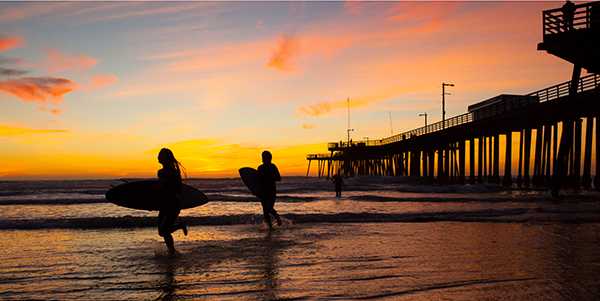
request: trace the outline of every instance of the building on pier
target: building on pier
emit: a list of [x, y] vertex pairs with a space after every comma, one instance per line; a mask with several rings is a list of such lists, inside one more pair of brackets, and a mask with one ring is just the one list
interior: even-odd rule
[[[501, 95], [470, 106], [468, 113], [406, 132], [379, 140], [328, 143], [329, 154], [307, 155], [309, 176], [311, 161], [318, 161], [318, 177], [328, 177], [338, 173], [346, 177], [361, 175], [405, 175], [459, 183], [501, 183], [508, 186], [513, 184], [513, 178], [518, 186], [550, 186], [555, 196], [562, 187], [592, 187], [592, 168], [600, 171], [600, 160], [596, 160], [595, 151], [600, 148], [599, 129], [597, 122], [600, 111], [600, 61], [597, 57], [600, 52], [600, 1], [576, 5], [572, 17], [559, 8], [543, 12], [543, 40], [537, 48], [574, 64], [572, 80], [525, 95]], [[594, 187], [600, 188], [600, 177], [595, 177]], [[582, 68], [591, 74], [581, 77]], [[513, 160], [518, 161], [518, 168], [513, 168]], [[518, 144], [513, 152], [513, 141]]]

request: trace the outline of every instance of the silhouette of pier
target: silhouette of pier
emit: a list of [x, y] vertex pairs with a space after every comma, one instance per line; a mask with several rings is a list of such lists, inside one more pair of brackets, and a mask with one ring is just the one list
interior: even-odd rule
[[[562, 187], [592, 187], [592, 166], [596, 172], [600, 170], [600, 160], [596, 160], [595, 152], [600, 146], [598, 119], [600, 111], [600, 77], [597, 73], [600, 69], [600, 2], [592, 2], [575, 6], [571, 12], [559, 8], [543, 12], [543, 42], [538, 44], [538, 50], [542, 50], [574, 64], [572, 80], [525, 95], [501, 95], [469, 106], [467, 113], [403, 133], [379, 140], [335, 142], [328, 144], [329, 153], [307, 155], [309, 176], [311, 161], [317, 161], [318, 177], [329, 177], [339, 173], [346, 177], [361, 175], [405, 175], [458, 183], [501, 183], [507, 186], [513, 185], [513, 175], [518, 186], [550, 186], [555, 196]], [[595, 176], [594, 187], [600, 188], [600, 177]], [[582, 67], [591, 74], [582, 77]], [[513, 142], [518, 144], [513, 154]]]

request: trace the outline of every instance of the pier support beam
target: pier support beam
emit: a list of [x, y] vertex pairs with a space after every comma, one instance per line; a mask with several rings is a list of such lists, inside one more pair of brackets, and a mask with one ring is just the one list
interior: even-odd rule
[[570, 176], [570, 184], [572, 189], [577, 190], [581, 187], [581, 156], [582, 134], [582, 121], [579, 117], [575, 122], [575, 133], [573, 151], [573, 159], [572, 172]]
[[[556, 161], [553, 169], [552, 190], [551, 190], [553, 197], [557, 197], [560, 190], [566, 179], [568, 155], [573, 145], [573, 119], [570, 115], [570, 107], [566, 106], [568, 112], [564, 112], [566, 117], [563, 123], [563, 127], [560, 144]], [[569, 96], [570, 100], [574, 100], [576, 96], [578, 86], [582, 67], [576, 64], [574, 66], [571, 84], [569, 91]]]
[[506, 143], [505, 164], [505, 174], [503, 180], [502, 185], [508, 187], [512, 186], [512, 176], [511, 171], [512, 163], [511, 158], [512, 160], [512, 132], [510, 132], [506, 134]]
[[524, 144], [524, 131], [520, 131], [519, 144], [519, 156], [518, 167], [517, 186], [522, 188], [523, 184], [523, 179], [522, 174], [523, 164]]
[[525, 187], [529, 187], [531, 185], [531, 181], [529, 173], [531, 162], [531, 157], [530, 159], [531, 151], [531, 150], [532, 129], [527, 127], [524, 131], [524, 159], [523, 184]]
[[592, 153], [592, 146], [593, 132], [594, 118], [589, 116], [586, 119], [586, 134], [584, 152], [584, 161], [582, 182], [582, 186], [586, 188], [590, 188], [592, 183], [591, 175]]
[[469, 183], [470, 185], [474, 185], [476, 183], [475, 172], [476, 159], [475, 156], [475, 138], [471, 138], [469, 144], [469, 164], [470, 172]]
[[484, 155], [483, 151], [484, 149], [484, 142], [485, 138], [483, 137], [479, 137], [478, 140], [479, 144], [478, 151], [478, 172], [477, 183], [482, 185], [483, 181], [483, 167], [485, 163], [483, 159]]
[[499, 174], [500, 156], [500, 134], [499, 134], [495, 136], [494, 137], [494, 150], [493, 171], [493, 180], [492, 182], [497, 184], [501, 183]]
[[465, 172], [466, 166], [465, 161], [466, 157], [465, 154], [466, 148], [465, 143], [466, 145], [464, 138], [459, 141], [458, 151], [459, 153], [458, 158], [459, 156], [458, 160], [459, 176], [458, 174], [459, 180], [459, 184], [464, 185], [465, 183]]
[[[594, 186], [595, 190], [600, 190], [600, 175], [597, 174], [600, 172], [600, 161], [596, 155], [596, 170], [594, 180]], [[596, 146], [596, 150], [600, 150], [600, 122], [598, 122], [598, 117], [596, 117], [595, 136]]]

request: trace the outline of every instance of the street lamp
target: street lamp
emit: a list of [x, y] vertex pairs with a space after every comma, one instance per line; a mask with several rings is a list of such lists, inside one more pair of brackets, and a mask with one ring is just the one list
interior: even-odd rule
[[424, 116], [425, 118], [425, 133], [427, 133], [427, 114], [425, 111], [425, 113], [418, 115], [420, 116]]
[[418, 115], [420, 116], [424, 116], [425, 118], [425, 127], [427, 127], [427, 114], [425, 111], [425, 113]]
[[[445, 86], [455, 87], [454, 86], [454, 84], [449, 84], [443, 83], [442, 86], [442, 114], [443, 128], [445, 128], [445, 94], [446, 96], [445, 90]], [[450, 95], [450, 93], [447, 94]]]
[[351, 146], [350, 143], [351, 145], [350, 140], [350, 132], [355, 130], [353, 129], [349, 129], [347, 130], [348, 134], [348, 146]]

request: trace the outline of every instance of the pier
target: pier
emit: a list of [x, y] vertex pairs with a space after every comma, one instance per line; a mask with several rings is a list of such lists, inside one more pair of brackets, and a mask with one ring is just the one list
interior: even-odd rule
[[[338, 173], [345, 177], [364, 175], [384, 175], [397, 176], [404, 175], [460, 184], [497, 183], [507, 185], [550, 187], [555, 196], [561, 188], [600, 187], [600, 177], [592, 178], [592, 167], [597, 172], [600, 168], [600, 161], [596, 159], [596, 151], [600, 146], [598, 119], [600, 111], [600, 77], [597, 73], [600, 69], [600, 2], [592, 2], [575, 6], [572, 17], [559, 8], [543, 12], [543, 41], [537, 45], [539, 50], [573, 63], [572, 80], [524, 95], [500, 95], [469, 106], [467, 113], [396, 135], [378, 140], [336, 142], [328, 144], [329, 153], [307, 155], [308, 164], [307, 177], [313, 160], [318, 163], [318, 176], [328, 178]], [[586, 69], [589, 74], [581, 77], [582, 69]]]

